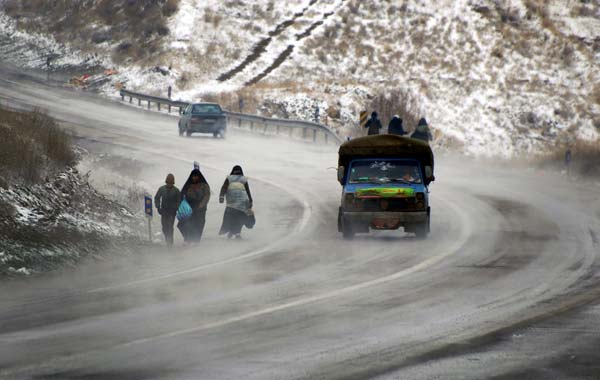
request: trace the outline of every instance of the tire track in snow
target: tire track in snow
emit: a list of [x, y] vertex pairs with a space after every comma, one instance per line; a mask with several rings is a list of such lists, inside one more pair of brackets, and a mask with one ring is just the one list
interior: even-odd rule
[[[244, 76], [244, 71], [247, 71], [246, 78], [241, 77], [240, 82], [245, 86], [256, 84], [282, 65], [292, 54], [301, 41], [311, 36], [314, 31], [320, 26], [324, 24], [327, 19], [336, 13], [339, 8], [344, 4], [345, 0], [340, 0], [319, 15], [312, 17], [308, 17], [302, 22], [310, 22], [310, 25], [303, 31], [292, 35], [283, 33], [289, 28], [295, 24], [299, 23], [301, 19], [319, 0], [312, 0], [309, 5], [291, 19], [285, 21], [280, 24], [264, 38], [255, 45], [250, 55], [245, 58], [240, 64], [225, 73], [220, 75], [216, 80], [223, 82], [233, 79], [237, 76]], [[270, 52], [269, 50], [273, 51], [275, 58], [269, 62], [262, 57]], [[278, 45], [280, 50], [282, 44], [286, 47], [277, 53]]]
[[301, 11], [294, 14], [292, 18], [284, 21], [276, 26], [273, 30], [268, 33], [268, 36], [260, 40], [253, 48], [250, 55], [249, 55], [239, 64], [233, 68], [222, 74], [217, 79], [218, 81], [223, 82], [231, 79], [239, 73], [240, 73], [248, 66], [260, 58], [265, 53], [273, 38], [278, 36], [295, 23], [298, 18], [303, 17], [318, 0], [311, 0], [307, 7], [306, 7]]
[[[296, 46], [297, 45], [289, 45], [283, 52], [278, 55], [271, 65], [266, 68], [260, 73], [248, 81], [244, 85], [246, 86], [254, 84], [260, 81], [270, 74], [273, 71], [283, 64], [287, 59], [293, 52]], [[328, 18], [334, 14], [334, 12], [328, 12], [323, 15], [322, 19], [317, 21], [313, 23], [304, 31], [296, 35], [296, 41], [298, 42], [306, 38], [311, 36], [313, 31], [318, 27], [324, 23]]]

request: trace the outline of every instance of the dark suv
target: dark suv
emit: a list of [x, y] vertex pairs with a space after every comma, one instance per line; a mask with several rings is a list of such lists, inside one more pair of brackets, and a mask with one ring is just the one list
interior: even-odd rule
[[184, 111], [179, 121], [179, 135], [181, 136], [185, 133], [188, 137], [192, 135], [192, 133], [208, 133], [213, 134], [214, 137], [224, 137], [226, 132], [227, 126], [226, 117], [223, 111], [219, 105], [214, 103], [195, 103], [187, 106]]

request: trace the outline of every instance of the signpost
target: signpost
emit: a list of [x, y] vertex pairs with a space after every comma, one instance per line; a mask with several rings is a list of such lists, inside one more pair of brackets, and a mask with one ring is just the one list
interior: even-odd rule
[[147, 195], [144, 196], [144, 211], [148, 221], [148, 225], [149, 239], [151, 243], [152, 241], [152, 230], [151, 223], [153, 215], [153, 204], [151, 196], [147, 194]]
[[364, 110], [360, 112], [359, 122], [361, 129], [364, 128], [368, 120], [368, 112], [365, 110]]

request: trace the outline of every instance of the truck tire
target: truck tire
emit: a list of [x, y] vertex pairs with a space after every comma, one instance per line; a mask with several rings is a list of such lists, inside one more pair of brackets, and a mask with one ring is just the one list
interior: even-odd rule
[[225, 137], [225, 130], [221, 129], [213, 133], [213, 137], [215, 138], [219, 138], [224, 139]]
[[344, 220], [342, 220], [342, 230], [343, 238], [346, 240], [351, 240], [354, 238], [355, 234], [352, 224]]
[[430, 217], [428, 216], [427, 220], [424, 222], [420, 223], [415, 226], [415, 233], [417, 238], [422, 239], [426, 239], [430, 231]]

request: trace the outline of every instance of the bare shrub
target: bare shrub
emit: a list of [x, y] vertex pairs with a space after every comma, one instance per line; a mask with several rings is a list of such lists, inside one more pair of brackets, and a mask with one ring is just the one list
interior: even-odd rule
[[0, 107], [0, 133], [2, 137], [0, 141], [0, 176], [14, 181], [26, 183], [35, 183], [41, 180], [42, 176], [54, 167], [61, 168], [75, 164], [76, 157], [72, 147], [70, 136], [61, 130], [57, 122], [45, 113], [39, 110], [28, 112], [21, 112]]
[[565, 44], [565, 45], [561, 51], [561, 58], [563, 61], [565, 65], [570, 66], [573, 62], [575, 50], [574, 49], [571, 45], [567, 44]]
[[571, 13], [573, 16], [580, 17], [593, 17], [595, 16], [595, 12], [593, 8], [585, 5], [581, 5], [579, 6], [574, 8]]
[[167, 17], [169, 17], [176, 13], [178, 11], [179, 7], [180, 0], [167, 0], [163, 6], [162, 11], [163, 15]]
[[406, 90], [399, 89], [381, 93], [373, 98], [369, 105], [369, 110], [377, 112], [384, 125], [391, 120], [392, 116], [398, 114], [402, 119], [406, 130], [410, 130], [416, 126], [418, 121], [421, 117], [421, 113], [419, 104], [416, 98]]
[[600, 84], [595, 84], [594, 87], [592, 94], [592, 98], [595, 103], [599, 105], [600, 105]]
[[544, 154], [534, 159], [534, 164], [542, 168], [566, 168], [565, 161], [565, 156], [567, 149], [570, 149], [572, 154], [572, 160], [570, 164], [570, 173], [589, 178], [600, 178], [600, 165], [597, 164], [600, 162], [600, 144], [598, 141], [594, 142], [578, 140], [571, 144], [558, 146]]
[[179, 88], [184, 90], [189, 88], [191, 79], [192, 79], [192, 75], [189, 71], [185, 71], [177, 78], [176, 83]]
[[497, 9], [501, 22], [507, 24], [514, 26], [519, 26], [521, 21], [520, 15], [519, 14], [518, 9], [510, 8], [505, 8], [500, 5], [500, 3], [497, 3]]

